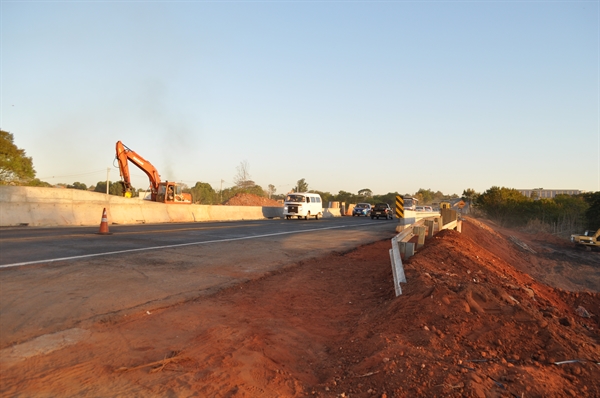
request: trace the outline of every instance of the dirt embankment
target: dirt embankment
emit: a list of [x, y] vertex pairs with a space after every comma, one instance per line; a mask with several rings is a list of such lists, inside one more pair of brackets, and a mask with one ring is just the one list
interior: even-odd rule
[[224, 205], [239, 206], [257, 206], [278, 207], [282, 207], [283, 204], [275, 200], [251, 194], [245, 193], [239, 193], [234, 196], [225, 202]]
[[600, 254], [578, 251], [551, 237], [533, 236], [496, 228], [475, 220], [464, 220], [462, 234], [444, 230], [428, 241], [422, 250], [404, 264], [407, 280], [401, 297], [394, 297], [388, 240], [367, 245], [350, 252], [309, 261], [189, 303], [96, 326], [88, 340], [62, 350], [29, 359], [2, 371], [0, 390], [1, 396], [302, 397], [600, 397], [600, 294]]

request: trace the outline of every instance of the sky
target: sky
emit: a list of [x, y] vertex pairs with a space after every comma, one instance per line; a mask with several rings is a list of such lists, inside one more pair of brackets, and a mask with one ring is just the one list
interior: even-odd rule
[[[102, 180], [120, 180], [114, 145], [119, 140], [157, 167], [162, 179], [186, 183], [207, 182], [216, 190], [233, 186], [239, 167], [245, 162], [251, 179], [265, 189], [272, 184], [278, 193], [287, 193], [303, 178], [311, 190], [334, 193], [369, 189], [375, 194], [394, 192], [411, 194], [423, 189], [461, 195], [466, 188], [481, 193], [494, 186], [521, 189], [543, 188], [600, 191], [600, 13], [598, 1], [108, 1], [0, 1], [0, 128], [13, 134], [15, 144], [32, 158], [37, 178], [53, 184], [81, 182], [91, 186]], [[150, 183], [144, 172], [131, 165], [133, 187], [147, 189]]]

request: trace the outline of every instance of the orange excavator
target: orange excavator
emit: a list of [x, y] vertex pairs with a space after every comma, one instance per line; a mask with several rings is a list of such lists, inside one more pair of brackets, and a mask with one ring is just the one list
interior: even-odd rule
[[176, 183], [167, 181], [161, 182], [160, 176], [156, 168], [149, 162], [126, 146], [120, 140], [116, 144], [116, 158], [119, 164], [119, 168], [125, 197], [131, 197], [132, 191], [128, 162], [130, 161], [139, 168], [150, 178], [151, 200], [154, 201], [169, 204], [192, 204], [192, 199], [191, 194], [182, 192], [182, 187]]

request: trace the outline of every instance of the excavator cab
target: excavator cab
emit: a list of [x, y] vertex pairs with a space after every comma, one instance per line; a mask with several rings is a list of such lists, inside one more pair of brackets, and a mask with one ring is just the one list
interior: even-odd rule
[[156, 197], [156, 202], [169, 203], [191, 203], [191, 195], [182, 192], [182, 187], [173, 182], [166, 181], [160, 183]]

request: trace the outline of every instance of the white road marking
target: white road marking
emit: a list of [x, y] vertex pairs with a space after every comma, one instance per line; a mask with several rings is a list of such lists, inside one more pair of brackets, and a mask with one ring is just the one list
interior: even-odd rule
[[336, 229], [348, 227], [359, 227], [376, 225], [380, 224], [366, 224], [364, 225], [345, 225], [310, 229], [298, 231], [292, 231], [243, 237], [214, 240], [198, 242], [193, 242], [170, 245], [157, 246], [151, 247], [132, 249], [91, 254], [51, 259], [39, 260], [17, 263], [0, 265], [0, 268], [8, 268], [36, 264], [79, 259], [103, 256], [136, 252], [180, 247], [213, 243], [218, 243], [268, 237], [318, 231], [332, 229]]

